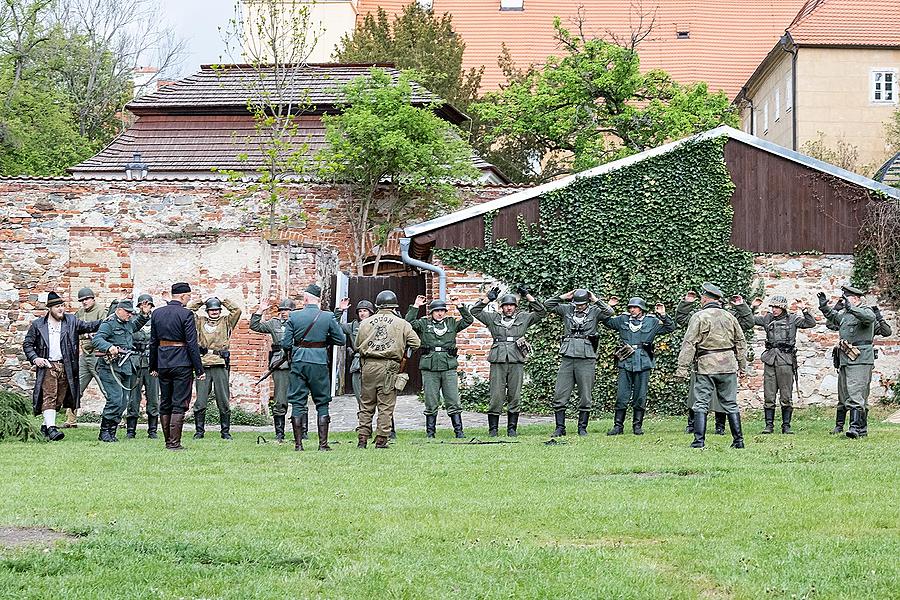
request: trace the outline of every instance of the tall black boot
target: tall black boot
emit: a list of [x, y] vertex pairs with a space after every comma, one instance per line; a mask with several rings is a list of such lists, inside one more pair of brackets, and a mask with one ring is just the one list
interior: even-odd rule
[[578, 429], [577, 431], [579, 436], [584, 436], [588, 435], [587, 427], [589, 422], [590, 412], [585, 410], [580, 410], [578, 417]]
[[795, 433], [791, 430], [791, 424], [793, 408], [783, 406], [781, 409], [782, 422], [781, 429], [782, 434], [791, 434]]
[[278, 444], [283, 443], [285, 435], [285, 415], [273, 415], [275, 439]]
[[330, 420], [330, 415], [321, 415], [317, 417], [317, 428], [319, 441], [319, 445], [318, 449], [321, 451], [328, 451], [332, 450], [328, 443], [328, 439]]
[[231, 423], [230, 414], [230, 410], [220, 414], [220, 424], [221, 438], [225, 440], [232, 440], [232, 437], [230, 433], [230, 427]]
[[102, 442], [116, 442], [115, 433], [114, 433], [118, 423], [102, 417], [98, 439]]
[[733, 441], [730, 448], [740, 449], [745, 447], [741, 427], [740, 414], [736, 412], [734, 413], [728, 413], [727, 418], [730, 430], [733, 437]]
[[126, 439], [134, 439], [136, 436], [136, 430], [138, 421], [138, 417], [126, 417]]
[[725, 435], [725, 426], [727, 418], [726, 413], [722, 412], [715, 412], [715, 428], [714, 433], [717, 435]]
[[565, 436], [566, 435], [565, 414], [565, 410], [564, 409], [560, 410], [556, 410], [554, 414], [555, 414], [555, 420], [556, 428], [551, 435], [553, 438]]
[[850, 409], [849, 413], [850, 417], [850, 427], [845, 436], [855, 439], [859, 438], [863, 425], [864, 411], [857, 409]]
[[694, 448], [703, 448], [705, 445], [705, 439], [707, 420], [707, 413], [698, 411], [694, 411], [694, 418], [693, 429], [694, 439], [690, 446]]
[[867, 437], [867, 428], [869, 409], [865, 408], [862, 412], [862, 427], [860, 430], [860, 437]]
[[838, 406], [836, 412], [835, 428], [829, 433], [834, 434], [839, 434], [843, 432], [847, 411], [846, 407]]
[[301, 439], [305, 440], [309, 439], [308, 433], [309, 429], [308, 422], [308, 412], [304, 412], [299, 418], [299, 422], [301, 427]]
[[612, 428], [607, 432], [607, 436], [620, 435], [624, 433], [624, 422], [626, 414], [626, 409], [616, 409], [614, 412], [614, 424]]
[[201, 411], [194, 411], [195, 428], [195, 432], [193, 436], [194, 439], [203, 439], [205, 434], [205, 410]]
[[295, 451], [302, 451], [304, 450], [302, 442], [303, 438], [302, 417], [291, 416], [291, 422], [295, 445]]
[[507, 437], [517, 437], [517, 425], [519, 413], [511, 413], [507, 412]]
[[461, 415], [462, 414], [458, 413], [453, 415], [449, 415], [454, 431], [455, 438], [460, 439], [464, 437], [463, 427]]
[[391, 422], [391, 427], [390, 432], [388, 437], [392, 440], [396, 439], [396, 430], [394, 417], [392, 415]]
[[436, 425], [437, 415], [425, 415], [426, 421], [426, 438], [434, 438], [436, 434]]
[[642, 427], [645, 411], [646, 410], [637, 408], [633, 410], [633, 420], [632, 427], [634, 435], [643, 435], [644, 433]]
[[158, 437], [157, 433], [159, 420], [159, 416], [147, 415], [148, 431], [148, 438], [153, 439], [157, 439]]
[[692, 434], [694, 431], [694, 412], [692, 409], [688, 409], [687, 420], [687, 424], [685, 428], [685, 434]]
[[764, 434], [772, 434], [774, 431], [774, 426], [775, 408], [764, 408], [764, 420], [765, 424], [764, 429], [759, 433]]
[[491, 437], [498, 437], [499, 419], [499, 415], [487, 414], [488, 426], [488, 435]]

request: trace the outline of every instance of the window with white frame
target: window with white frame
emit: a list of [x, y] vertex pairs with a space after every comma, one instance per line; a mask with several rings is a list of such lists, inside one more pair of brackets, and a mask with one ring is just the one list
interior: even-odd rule
[[870, 73], [870, 101], [874, 103], [887, 103], [896, 104], [898, 99], [897, 80], [897, 69], [888, 69], [880, 68], [878, 69], [872, 69]]
[[775, 92], [774, 105], [774, 120], [777, 122], [780, 118], [780, 102], [781, 104], [780, 88], [776, 88]]
[[433, 0], [417, 0], [417, 3], [419, 7], [425, 10], [432, 10]]
[[790, 112], [793, 107], [793, 82], [792, 77], [789, 73], [786, 79], [785, 92], [785, 112]]
[[500, 0], [500, 10], [520, 11], [524, 9], [524, 0]]
[[766, 101], [763, 108], [763, 134], [768, 133], [769, 125], [769, 106], [768, 101]]

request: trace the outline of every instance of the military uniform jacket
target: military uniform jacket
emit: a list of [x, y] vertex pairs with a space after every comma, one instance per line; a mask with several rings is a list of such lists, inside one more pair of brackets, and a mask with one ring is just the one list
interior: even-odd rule
[[736, 317], [722, 308], [721, 304], [713, 302], [706, 305], [690, 318], [678, 358], [678, 370], [687, 370], [692, 364], [696, 364], [696, 372], [700, 374], [722, 374], [735, 373], [739, 370], [744, 371], [747, 367], [747, 344], [745, 335]]
[[151, 327], [149, 318], [142, 328], [134, 332], [133, 337], [133, 348], [141, 354], [133, 360], [137, 368], [149, 368], [150, 340], [150, 331]]
[[[736, 318], [742, 330], [749, 332], [753, 330], [755, 325], [753, 312], [749, 305], [745, 303], [737, 305], [730, 305], [726, 310]], [[675, 322], [680, 327], [686, 327], [690, 319], [700, 308], [694, 303], [686, 302], [681, 300], [676, 309]]]
[[[133, 334], [141, 329], [150, 319], [149, 315], [139, 314], [133, 316], [127, 321], [122, 321], [116, 316], [107, 320], [102, 323], [93, 338], [92, 343], [96, 352], [105, 353], [113, 346], [128, 350], [134, 349], [133, 342]], [[112, 356], [111, 366], [124, 375], [130, 375], [134, 373], [134, 364], [132, 360], [127, 360], [120, 367], [118, 358]]]
[[359, 355], [364, 359], [387, 359], [401, 362], [407, 348], [414, 349], [420, 347], [420, 340], [410, 323], [396, 315], [392, 309], [384, 308], [362, 322], [354, 321], [357, 325], [358, 331], [356, 341]]
[[586, 310], [582, 313], [576, 313], [574, 304], [559, 297], [546, 299], [544, 305], [547, 310], [561, 316], [563, 320], [564, 333], [559, 352], [560, 356], [575, 358], [591, 358], [595, 359], [597, 355], [590, 338], [597, 335], [602, 316], [602, 312], [598, 304], [588, 305]]
[[241, 309], [232, 301], [225, 299], [221, 303], [228, 312], [227, 316], [221, 316], [213, 322], [207, 315], [198, 312], [203, 303], [199, 301], [192, 302], [187, 308], [194, 311], [199, 347], [207, 349], [207, 352], [201, 354], [204, 367], [217, 366], [226, 366], [226, 360], [212, 351], [228, 350], [231, 334], [238, 323], [241, 315]]
[[[292, 351], [292, 362], [303, 362], [315, 364], [327, 364], [328, 353], [327, 344], [344, 346], [346, 342], [346, 337], [336, 320], [333, 313], [324, 311], [315, 305], [310, 304], [299, 310], [292, 311], [285, 327], [281, 345], [285, 351]], [[323, 347], [310, 348], [306, 347], [297, 347], [301, 340], [305, 343], [314, 343], [323, 344]], [[313, 324], [308, 334], [304, 338], [304, 332]]]
[[763, 363], [772, 366], [792, 366], [796, 364], [796, 356], [795, 351], [791, 350], [796, 344], [796, 334], [798, 329], [810, 328], [816, 326], [816, 319], [805, 309], [801, 315], [785, 312], [779, 318], [770, 313], [760, 316], [754, 316], [755, 325], [763, 328], [766, 332], [766, 342], [767, 348], [760, 357]]
[[675, 328], [675, 323], [672, 318], [667, 315], [659, 316], [646, 314], [640, 320], [632, 318], [630, 314], [613, 315], [609, 307], [604, 307], [602, 321], [605, 327], [617, 332], [621, 343], [630, 345], [636, 351], [627, 358], [618, 363], [619, 368], [635, 372], [643, 371], [655, 367], [655, 358], [651, 358], [646, 347], [653, 343], [656, 336], [671, 333]]
[[468, 308], [464, 305], [460, 304], [458, 308], [462, 319], [446, 317], [439, 323], [435, 322], [430, 316], [416, 319], [419, 309], [412, 304], [409, 308], [406, 315], [406, 320], [411, 323], [413, 329], [420, 339], [423, 353], [419, 364], [420, 370], [433, 371], [439, 371], [454, 370], [458, 368], [458, 361], [456, 357], [450, 355], [456, 352], [456, 341], [457, 333], [472, 324], [474, 319]]
[[471, 308], [471, 314], [487, 327], [493, 338], [493, 342], [489, 352], [488, 359], [489, 363], [525, 363], [525, 358], [515, 341], [524, 337], [528, 328], [542, 320], [547, 314], [546, 310], [540, 302], [529, 303], [533, 311], [518, 310], [511, 318], [506, 318], [501, 312], [485, 312], [486, 303], [482, 298]]
[[875, 329], [875, 315], [871, 308], [863, 304], [856, 306], [848, 304], [845, 310], [837, 312], [827, 305], [821, 311], [829, 322], [839, 326], [840, 339], [845, 340], [857, 347], [861, 353], [856, 360], [852, 360], [843, 352], [839, 352], [841, 367], [851, 365], [873, 365], [875, 357], [873, 344]]
[[346, 337], [347, 341], [346, 346], [351, 351], [352, 355], [351, 359], [350, 372], [358, 372], [361, 370], [360, 359], [356, 344], [356, 340], [360, 326], [360, 321], [356, 319], [347, 323], [340, 323], [340, 319], [342, 318], [344, 311], [337, 308], [334, 312], [335, 318], [339, 323]]
[[[263, 322], [261, 314], [252, 314], [250, 320], [250, 330], [258, 333], [269, 334], [272, 339], [269, 366], [271, 367], [281, 360], [284, 355], [284, 351], [281, 344], [284, 334], [284, 322], [280, 318], [276, 317]], [[289, 361], [285, 360], [279, 367], [279, 369], [290, 369]]]
[[[192, 367], [196, 376], [204, 373], [197, 338], [197, 332], [194, 314], [180, 302], [174, 300], [153, 311], [151, 318], [150, 349], [150, 371], [157, 371], [164, 369], [183, 367]], [[183, 346], [160, 346], [160, 341], [181, 342]]]
[[[86, 322], [97, 320], [103, 321], [108, 315], [108, 311], [98, 302], [95, 303], [91, 310], [86, 310], [82, 308], [75, 312], [75, 317]], [[94, 348], [91, 341], [93, 333], [86, 333], [80, 335], [80, 340], [81, 352], [88, 356], [93, 354]]]

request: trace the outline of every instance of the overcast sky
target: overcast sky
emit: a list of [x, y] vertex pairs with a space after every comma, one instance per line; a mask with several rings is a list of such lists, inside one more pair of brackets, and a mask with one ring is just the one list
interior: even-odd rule
[[[186, 40], [187, 50], [178, 75], [185, 75], [198, 70], [199, 65], [218, 62], [225, 52], [225, 47], [217, 27], [225, 27], [234, 13], [234, 0], [158, 0], [166, 20], [174, 29], [178, 35]], [[223, 60], [228, 61], [227, 55]]]

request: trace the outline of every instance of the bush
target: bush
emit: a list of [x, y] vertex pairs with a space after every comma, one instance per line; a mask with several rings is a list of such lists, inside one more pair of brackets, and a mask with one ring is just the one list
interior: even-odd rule
[[490, 398], [489, 387], [489, 380], [480, 377], [476, 377], [472, 384], [460, 384], [460, 393], [461, 405], [464, 411], [485, 413], [488, 411]]
[[11, 440], [27, 441], [31, 440], [43, 440], [32, 413], [33, 407], [31, 399], [25, 397], [20, 394], [5, 390], [0, 390], [0, 441]]

